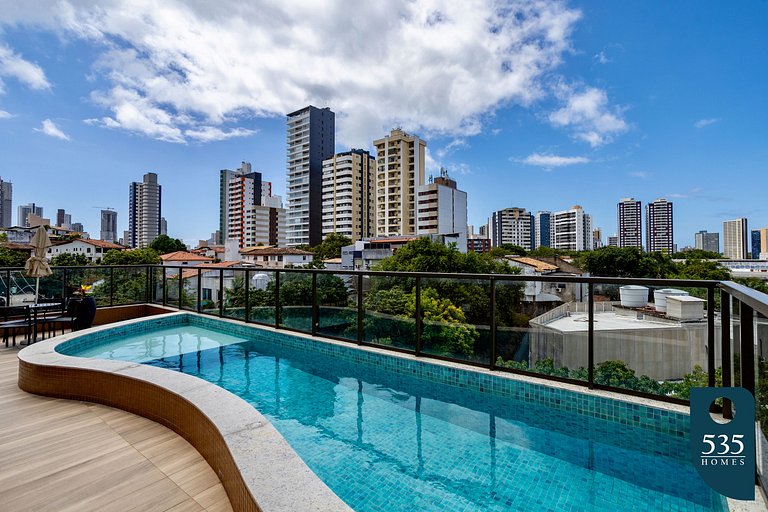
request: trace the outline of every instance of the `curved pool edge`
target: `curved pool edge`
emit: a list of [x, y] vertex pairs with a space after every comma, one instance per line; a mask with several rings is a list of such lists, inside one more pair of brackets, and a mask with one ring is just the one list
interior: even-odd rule
[[[220, 387], [191, 376], [165, 369], [134, 363], [67, 356], [56, 351], [57, 346], [84, 335], [141, 322], [147, 319], [135, 319], [68, 334], [34, 344], [20, 351], [18, 386], [24, 391], [45, 396], [93, 402], [121, 409], [150, 419], [168, 427], [184, 438], [202, 455], [218, 476], [235, 511], [352, 511], [349, 507], [314, 474], [266, 418], [247, 402]], [[161, 316], [166, 318], [190, 313], [180, 312]]]

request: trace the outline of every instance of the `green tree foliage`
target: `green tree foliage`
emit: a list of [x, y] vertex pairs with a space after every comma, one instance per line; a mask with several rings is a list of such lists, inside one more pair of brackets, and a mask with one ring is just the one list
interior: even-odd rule
[[30, 252], [10, 249], [5, 247], [0, 247], [0, 267], [24, 267], [26, 261], [30, 256]]
[[665, 278], [674, 272], [674, 264], [669, 256], [661, 253], [644, 253], [639, 248], [631, 247], [620, 248], [612, 246], [608, 246], [594, 250], [582, 253], [578, 259], [579, 266], [594, 276], [620, 277], [627, 278]]
[[186, 251], [187, 249], [186, 245], [181, 240], [172, 238], [167, 235], [161, 234], [150, 243], [149, 248], [154, 250], [159, 254], [165, 254], [178, 251]]
[[706, 251], [701, 249], [691, 249], [685, 251], [676, 253], [675, 256], [676, 258], [689, 259], [723, 259], [723, 255], [719, 253], [710, 251]]
[[492, 248], [488, 253], [488, 255], [494, 258], [499, 258], [507, 255], [518, 256], [525, 256], [529, 253], [527, 250], [520, 246], [512, 244], [502, 244], [501, 246]]
[[327, 235], [321, 244], [309, 249], [313, 253], [316, 260], [324, 260], [341, 257], [341, 248], [352, 244], [352, 240], [346, 236], [335, 233], [332, 233]]
[[85, 254], [79, 253], [63, 253], [51, 258], [49, 264], [52, 266], [85, 266], [89, 264], [89, 261]]
[[754, 289], [763, 293], [768, 294], [768, 282], [762, 279], [756, 278], [736, 278], [735, 282]]
[[381, 261], [374, 270], [401, 272], [467, 273], [517, 273], [518, 269], [510, 267], [507, 263], [496, 261], [486, 254], [478, 254], [473, 252], [461, 253], [454, 247], [449, 247], [438, 242], [434, 242], [425, 237], [411, 241], [396, 251], [394, 255]]
[[150, 248], [135, 249], [124, 251], [114, 249], [110, 249], [101, 259], [100, 264], [105, 265], [139, 265], [160, 264], [161, 260], [158, 252]]
[[710, 280], [729, 280], [731, 277], [730, 271], [714, 261], [709, 261], [697, 259], [688, 259], [676, 265], [676, 270], [673, 277], [679, 279]]

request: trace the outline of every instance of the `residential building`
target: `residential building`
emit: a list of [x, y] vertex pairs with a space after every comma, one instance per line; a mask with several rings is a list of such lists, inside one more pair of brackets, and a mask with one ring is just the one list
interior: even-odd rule
[[416, 206], [415, 200], [417, 188], [425, 183], [426, 143], [417, 136], [408, 134], [397, 127], [383, 138], [374, 141], [377, 155], [376, 196], [376, 236], [406, 236], [415, 235], [417, 231]]
[[756, 260], [757, 259], [763, 260], [768, 259], [768, 227], [751, 231], [751, 258]]
[[50, 227], [52, 224], [50, 219], [42, 217], [34, 213], [29, 213], [27, 216], [27, 223], [29, 227], [35, 227], [43, 225]]
[[653, 201], [646, 204], [646, 248], [647, 252], [664, 252], [671, 255], [675, 252], [675, 248], [673, 240], [673, 203], [662, 198]]
[[450, 178], [446, 170], [441, 167], [440, 176], [430, 180], [432, 182], [417, 187], [417, 203], [416, 207], [417, 235], [443, 236], [446, 243], [455, 243], [460, 252], [464, 253], [467, 249], [467, 193], [458, 189], [456, 181]]
[[160, 220], [160, 235], [166, 235], [167, 237], [168, 232], [167, 219], [166, 221], [165, 217], [161, 217]]
[[602, 236], [602, 229], [598, 227], [598, 228], [594, 229], [593, 232], [593, 244], [592, 248], [594, 249], [598, 249], [602, 247], [603, 247]]
[[619, 243], [617, 234], [616, 234], [612, 236], [608, 236], [607, 241], [607, 245], [610, 246], [618, 247]]
[[720, 252], [719, 239], [719, 233], [710, 233], [704, 230], [695, 233], [695, 249], [718, 253]]
[[591, 215], [585, 213], [581, 206], [575, 205], [569, 209], [551, 213], [551, 247], [557, 249], [579, 251], [592, 249], [592, 220]]
[[203, 264], [208, 264], [213, 263], [213, 258], [212, 258], [186, 251], [177, 251], [161, 255], [162, 265], [167, 266], [173, 266], [180, 265], [193, 266]]
[[314, 246], [322, 242], [322, 171], [323, 161], [334, 155], [335, 141], [335, 114], [328, 107], [319, 109], [311, 105], [287, 115], [287, 183], [286, 187], [287, 219], [287, 245], [292, 246], [306, 244]]
[[534, 227], [533, 242], [534, 248], [538, 249], [540, 247], [550, 247], [551, 242], [550, 238], [551, 232], [551, 211], [538, 211], [534, 217]]
[[43, 207], [37, 207], [34, 203], [30, 203], [26, 205], [22, 205], [18, 207], [18, 221], [17, 223], [19, 227], [30, 227], [29, 219], [29, 215], [32, 214], [41, 217], [43, 216]]
[[300, 267], [313, 262], [313, 253], [289, 247], [285, 248], [264, 246], [243, 248], [240, 252], [241, 257], [244, 262], [267, 268], [271, 268]]
[[85, 256], [92, 263], [100, 259], [108, 251], [113, 249], [118, 250], [122, 250], [125, 248], [109, 241], [86, 239], [82, 238], [64, 242], [53, 242], [52, 246], [47, 249], [47, 257], [50, 258], [63, 254], [72, 254], [76, 255], [81, 254]]
[[723, 255], [728, 259], [747, 259], [748, 247], [747, 233], [748, 233], [746, 217], [723, 222]]
[[158, 181], [156, 173], [148, 173], [143, 176], [143, 182], [132, 182], [129, 189], [129, 227], [130, 237], [126, 242], [131, 248], [146, 248], [161, 232], [161, 206], [162, 188]]
[[489, 252], [491, 248], [491, 241], [487, 238], [482, 238], [477, 237], [473, 238], [468, 238], [467, 243], [467, 252], [484, 253]]
[[416, 236], [409, 236], [407, 237], [391, 237], [357, 241], [352, 245], [343, 247], [341, 251], [342, 262], [341, 267], [345, 270], [369, 270], [378, 263], [384, 259], [393, 255], [395, 251], [409, 242], [417, 238]]
[[101, 210], [101, 215], [100, 238], [103, 240], [114, 243], [118, 241], [117, 232], [117, 211], [109, 209]]
[[9, 227], [13, 226], [12, 215], [12, 182], [5, 181], [0, 178], [0, 227]]
[[78, 222], [79, 223], [72, 223], [71, 226], [71, 231], [82, 234], [86, 234], [83, 224]]
[[336, 233], [347, 237], [354, 241], [375, 236], [376, 197], [375, 190], [375, 179], [376, 159], [367, 150], [353, 149], [346, 152], [339, 153], [323, 161], [322, 188], [322, 226], [323, 240], [328, 234]]
[[66, 228], [71, 229], [72, 220], [71, 219], [71, 214], [67, 214], [64, 209], [58, 209], [56, 219], [56, 226]]
[[635, 247], [642, 250], [642, 232], [641, 209], [641, 202], [632, 198], [622, 198], [617, 205], [618, 247]]
[[493, 212], [489, 220], [490, 237], [492, 247], [499, 247], [504, 244], [509, 244], [519, 246], [527, 250], [532, 250], [532, 238], [533, 216], [524, 208], [516, 207], [513, 207]]

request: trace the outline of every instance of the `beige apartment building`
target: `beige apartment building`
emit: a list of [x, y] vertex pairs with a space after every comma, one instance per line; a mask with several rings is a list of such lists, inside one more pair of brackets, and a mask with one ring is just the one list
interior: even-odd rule
[[426, 143], [417, 136], [408, 134], [398, 128], [383, 138], [374, 141], [377, 155], [376, 194], [376, 236], [400, 236], [415, 235], [417, 231], [415, 199], [417, 188], [425, 183], [425, 155]]
[[356, 241], [375, 236], [375, 217], [376, 213], [375, 192], [375, 177], [376, 159], [367, 150], [353, 149], [350, 151], [339, 153], [323, 161], [322, 186], [322, 228], [323, 238], [332, 233], [338, 233]]
[[723, 251], [724, 258], [733, 259], [747, 259], [748, 248], [747, 235], [748, 237], [747, 218], [739, 218], [723, 222], [723, 236], [724, 240]]

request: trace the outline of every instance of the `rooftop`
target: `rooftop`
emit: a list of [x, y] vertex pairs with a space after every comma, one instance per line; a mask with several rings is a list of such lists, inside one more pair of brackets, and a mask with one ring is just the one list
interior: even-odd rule
[[185, 251], [175, 251], [175, 252], [164, 254], [159, 257], [165, 262], [182, 261], [201, 261], [212, 262], [214, 259]]

